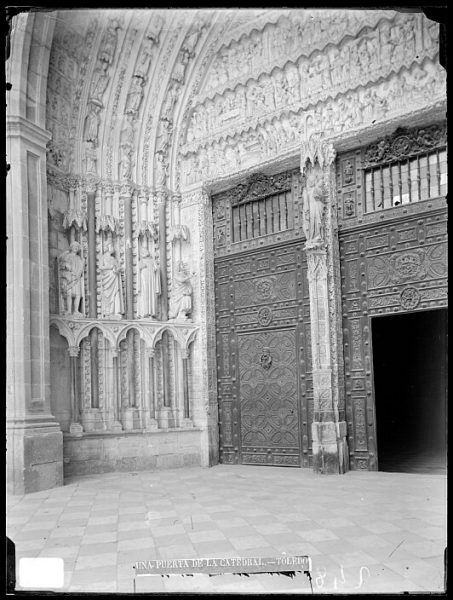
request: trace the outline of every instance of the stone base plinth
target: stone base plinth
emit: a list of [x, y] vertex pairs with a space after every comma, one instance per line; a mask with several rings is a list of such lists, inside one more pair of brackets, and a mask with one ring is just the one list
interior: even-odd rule
[[22, 494], [40, 491], [63, 485], [63, 435], [58, 424], [50, 422], [35, 423], [26, 421], [7, 424], [7, 481], [9, 491], [13, 494]]
[[122, 471], [152, 470], [160, 468], [171, 468], [189, 466], [201, 466], [200, 448], [201, 432], [197, 427], [190, 430], [173, 429], [168, 431], [163, 430], [115, 433], [109, 432], [84, 434], [81, 438], [68, 435], [64, 436], [64, 476], [82, 475]]
[[123, 408], [121, 411], [121, 417], [124, 431], [130, 431], [140, 429], [142, 426], [142, 419], [141, 410], [136, 408]]
[[71, 423], [69, 428], [69, 432], [71, 435], [80, 436], [83, 434], [83, 427], [78, 423], [72, 422], [74, 423]]
[[159, 426], [159, 428], [164, 429], [170, 428], [175, 426], [176, 424], [172, 409], [169, 407], [161, 407], [157, 412], [157, 419]]
[[92, 408], [90, 409], [84, 409], [81, 415], [81, 421], [84, 431], [89, 432], [98, 431], [102, 431], [106, 429], [106, 422], [105, 424], [106, 417], [99, 408]]
[[348, 447], [346, 436], [346, 422], [336, 423], [332, 421], [326, 422], [314, 422], [312, 425], [312, 446], [313, 468], [314, 471], [322, 474], [326, 473], [331, 474], [343, 474], [349, 470]]

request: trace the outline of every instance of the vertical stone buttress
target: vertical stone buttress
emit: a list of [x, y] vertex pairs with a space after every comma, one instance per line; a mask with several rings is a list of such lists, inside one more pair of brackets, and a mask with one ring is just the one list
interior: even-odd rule
[[[336, 226], [336, 201], [334, 177], [334, 166], [335, 152], [332, 146], [319, 139], [311, 137], [308, 143], [303, 145], [301, 156], [301, 172], [307, 186], [307, 178], [311, 176], [315, 188], [324, 190], [324, 207], [321, 219], [321, 234], [313, 223], [315, 216], [311, 212], [312, 223], [308, 230], [305, 248], [307, 259], [311, 318], [312, 366], [314, 405], [312, 429], [313, 467], [317, 473], [345, 473], [348, 469], [348, 449], [346, 437], [347, 433], [339, 376], [343, 365], [342, 348], [339, 338], [341, 330], [341, 312], [337, 297], [340, 295], [340, 282], [336, 266], [338, 259], [338, 236]], [[309, 209], [304, 203], [304, 212]]]

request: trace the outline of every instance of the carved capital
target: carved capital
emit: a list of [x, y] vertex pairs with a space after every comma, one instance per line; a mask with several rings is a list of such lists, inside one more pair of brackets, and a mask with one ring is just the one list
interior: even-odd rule
[[68, 352], [70, 357], [77, 357], [79, 356], [80, 348], [77, 346], [69, 346], [68, 348]]
[[147, 347], [146, 349], [146, 353], [148, 358], [154, 358], [155, 356], [155, 348], [153, 347]]
[[317, 162], [322, 169], [331, 165], [335, 161], [336, 152], [332, 144], [327, 142], [321, 138], [321, 136], [317, 134], [312, 134], [308, 140], [303, 142], [301, 148], [301, 159], [300, 166], [301, 172], [304, 176], [308, 161], [310, 162], [313, 168]]

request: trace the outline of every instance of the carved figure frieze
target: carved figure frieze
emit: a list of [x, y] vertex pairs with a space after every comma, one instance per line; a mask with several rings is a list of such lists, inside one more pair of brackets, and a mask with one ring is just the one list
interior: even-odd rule
[[151, 256], [146, 246], [141, 248], [141, 254], [139, 264], [138, 291], [137, 310], [138, 318], [154, 317], [157, 315], [158, 307], [158, 297], [161, 293], [160, 269], [158, 264]]
[[[307, 111], [291, 112], [282, 119], [274, 119], [263, 123], [256, 121], [255, 129], [251, 126], [255, 121], [247, 122], [247, 132], [239, 130], [235, 133], [231, 130], [223, 145], [223, 160], [218, 159], [215, 155], [216, 142], [212, 141], [195, 149], [197, 145], [181, 147], [182, 185], [190, 185], [201, 180], [207, 180], [246, 168], [284, 152], [299, 140], [301, 136], [310, 137], [312, 133], [322, 133], [326, 136], [338, 135], [343, 131], [364, 127], [376, 121], [392, 118], [400, 114], [443, 98], [445, 93], [445, 72], [440, 66], [426, 60], [423, 67], [423, 77], [418, 77], [419, 69], [417, 65], [410, 71], [404, 70], [371, 88], [359, 88], [347, 94], [317, 105]], [[226, 159], [226, 155], [235, 157], [234, 161]], [[393, 101], [399, 95], [400, 101]]]
[[67, 251], [63, 252], [58, 258], [58, 268], [60, 299], [60, 313], [66, 315], [70, 315], [78, 317], [84, 317], [84, 261], [81, 255], [81, 245], [77, 242], [73, 242]]
[[[262, 74], [256, 79], [238, 85], [233, 89], [228, 89], [220, 96], [210, 97], [196, 107], [213, 108], [208, 130], [201, 126], [198, 112], [194, 112], [187, 133], [187, 144], [206, 137], [208, 131], [210, 136], [225, 129], [230, 130], [232, 123], [236, 126], [254, 117], [287, 108], [295, 103], [304, 105], [342, 93], [357, 86], [357, 80], [363, 85], [399, 71], [402, 66], [408, 67], [415, 61], [422, 62], [426, 53], [431, 57], [429, 49], [425, 49], [425, 54], [415, 43], [414, 31], [420, 29], [419, 18], [413, 15], [398, 15], [395, 21], [381, 20], [376, 29], [355, 39], [347, 38], [338, 49], [329, 45], [325, 51], [316, 53], [311, 56], [302, 56], [296, 63], [290, 62], [283, 68], [272, 69], [272, 74]], [[378, 112], [386, 110], [385, 98], [371, 94], [366, 99], [371, 108]], [[380, 53], [381, 45], [386, 43], [387, 28], [391, 41], [389, 51]], [[247, 61], [240, 60], [241, 66], [247, 65]], [[227, 79], [231, 86], [232, 78], [231, 73]], [[277, 59], [273, 50], [273, 65]], [[224, 108], [228, 98], [229, 110]], [[221, 64], [225, 63], [225, 58], [221, 58]], [[420, 67], [419, 78], [423, 69]]]

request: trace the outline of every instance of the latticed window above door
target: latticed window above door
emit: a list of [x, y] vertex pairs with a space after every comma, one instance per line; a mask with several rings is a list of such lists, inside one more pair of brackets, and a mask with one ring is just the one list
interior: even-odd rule
[[445, 124], [436, 124], [429, 127], [407, 130], [399, 130], [395, 134], [375, 143], [364, 150], [362, 166], [364, 173], [365, 203], [364, 212], [368, 213], [444, 196], [447, 192], [447, 171], [446, 128]]
[[232, 243], [247, 240], [261, 236], [284, 231], [292, 227], [293, 219], [293, 208], [290, 191], [283, 191], [283, 192], [267, 196], [263, 198], [246, 201], [232, 207]]

